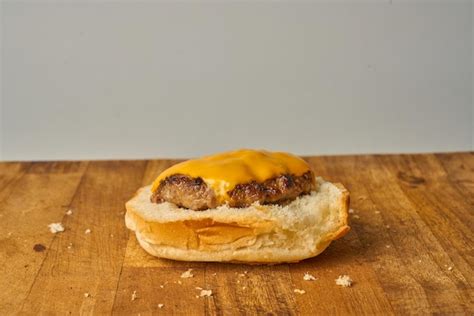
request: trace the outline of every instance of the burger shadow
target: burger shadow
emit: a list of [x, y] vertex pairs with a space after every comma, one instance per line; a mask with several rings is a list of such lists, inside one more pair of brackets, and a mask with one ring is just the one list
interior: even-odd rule
[[323, 252], [315, 257], [309, 258], [298, 262], [299, 267], [312, 268], [329, 268], [351, 264], [358, 263], [361, 259], [361, 255], [352, 250], [351, 251], [351, 247], [345, 244], [346, 241], [340, 239], [331, 243]]
[[389, 234], [398, 233], [394, 230], [386, 227], [386, 225], [376, 223], [370, 219], [366, 221], [354, 220], [350, 223], [351, 229], [346, 235], [339, 239], [334, 241], [318, 256], [300, 261], [299, 265], [306, 268], [326, 268], [330, 269], [334, 267], [346, 267], [381, 260], [382, 257], [388, 255], [394, 245]]

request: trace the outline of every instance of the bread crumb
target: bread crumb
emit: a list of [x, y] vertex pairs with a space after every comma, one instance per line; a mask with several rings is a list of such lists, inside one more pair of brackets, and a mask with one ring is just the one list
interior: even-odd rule
[[420, 263], [423, 261], [421, 259], [417, 261]]
[[164, 304], [158, 304], [158, 308], [160, 308], [160, 309], [164, 307]]
[[136, 292], [136, 290], [134, 290], [131, 296], [131, 301], [132, 301], [136, 300], [138, 296]]
[[387, 248], [388, 248], [392, 247], [389, 245], [384, 246]]
[[298, 289], [294, 289], [294, 292], [298, 294], [302, 294], [301, 295], [306, 293], [305, 290]]
[[245, 290], [246, 288], [246, 286], [244, 286], [243, 285], [242, 290]]
[[352, 216], [354, 219], [359, 219], [360, 217], [360, 216], [356, 214]]
[[384, 226], [388, 229], [390, 228], [390, 225], [388, 225]]
[[71, 249], [73, 245], [72, 243], [68, 243], [70, 244], [66, 247], [69, 249]]
[[335, 281], [337, 285], [339, 285], [345, 287], [350, 287], [352, 285], [353, 281], [348, 275], [340, 275]]
[[10, 237], [13, 233], [14, 232], [9, 232], [7, 235]]
[[249, 272], [246, 270], [245, 269], [244, 274], [247, 274]]
[[111, 235], [109, 236], [113, 238], [115, 236], [113, 234], [109, 234]]
[[237, 280], [236, 283], [239, 284], [240, 284], [240, 280]]
[[191, 278], [195, 276], [192, 273], [192, 269], [188, 269], [188, 270], [182, 273], [180, 277], [183, 278]]
[[160, 288], [164, 288], [164, 285], [160, 285]]
[[90, 234], [91, 233], [91, 229], [86, 229], [85, 232], [85, 234]]
[[303, 279], [306, 281], [313, 281], [318, 280], [315, 277], [307, 272], [307, 273], [304, 274]]
[[214, 276], [215, 276], [218, 274], [216, 273], [211, 274]]
[[245, 274], [242, 273], [237, 276], [241, 277], [245, 277]]
[[195, 289], [200, 290], [204, 289], [201, 287], [195, 287]]
[[198, 296], [203, 297], [208, 297], [212, 296], [212, 290], [203, 290], [205, 289], [201, 290], [200, 295]]
[[89, 296], [90, 298], [90, 294], [88, 293], [84, 293], [84, 297], [88, 298]]
[[70, 215], [68, 216], [72, 215], [73, 212], [72, 209], [69, 209], [66, 213], [66, 215]]
[[354, 212], [354, 210], [353, 209], [349, 209], [348, 213], [351, 214], [355, 213]]
[[452, 271], [453, 269], [452, 265], [451, 267], [450, 265], [447, 269], [449, 270], [447, 271]]
[[64, 228], [61, 223], [52, 223], [48, 225], [49, 228], [51, 233], [56, 233], [65, 231], [64, 230]]
[[181, 285], [182, 284], [181, 280], [178, 280], [177, 283]]
[[376, 211], [373, 213], [377, 214], [380, 214], [380, 211]]

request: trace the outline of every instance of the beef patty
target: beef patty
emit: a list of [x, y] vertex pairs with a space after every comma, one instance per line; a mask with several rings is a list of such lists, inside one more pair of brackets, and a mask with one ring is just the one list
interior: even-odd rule
[[[252, 182], [236, 185], [233, 189], [227, 192], [230, 199], [228, 202], [230, 207], [246, 207], [257, 201], [262, 204], [284, 204], [303, 194], [307, 194], [317, 186], [312, 171], [308, 171], [300, 176], [296, 176], [289, 174], [285, 174], [267, 180], [261, 183]], [[215, 208], [220, 205], [213, 189], [209, 187], [201, 178], [194, 178], [180, 174], [176, 174], [168, 177], [163, 180], [151, 197], [151, 201], [155, 203], [170, 202], [182, 207], [194, 210], [205, 210], [211, 208]]]

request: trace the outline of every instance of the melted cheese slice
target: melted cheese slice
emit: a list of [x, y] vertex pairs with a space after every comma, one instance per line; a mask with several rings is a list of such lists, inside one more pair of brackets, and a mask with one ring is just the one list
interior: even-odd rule
[[260, 183], [283, 174], [292, 174], [296, 176], [300, 176], [310, 170], [310, 166], [302, 159], [289, 153], [279, 152], [272, 152], [261, 150], [242, 149], [240, 150], [226, 152], [187, 161], [177, 164], [163, 171], [155, 180], [152, 187], [152, 192], [155, 192], [161, 181], [170, 176], [176, 174], [180, 174], [195, 178], [200, 177], [210, 187], [214, 190], [219, 199], [227, 200], [227, 192], [231, 190], [238, 184], [248, 183], [254, 181]]

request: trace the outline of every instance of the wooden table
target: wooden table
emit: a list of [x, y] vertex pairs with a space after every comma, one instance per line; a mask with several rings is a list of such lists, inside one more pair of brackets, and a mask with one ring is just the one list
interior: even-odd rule
[[[41, 312], [99, 314], [205, 314], [265, 314], [270, 312], [278, 315], [353, 314], [474, 314], [473, 234], [474, 222], [474, 153], [454, 153], [450, 154], [308, 157], [316, 172], [329, 180], [343, 182], [351, 192], [351, 233], [333, 243], [321, 256], [298, 263], [269, 266], [175, 262], [153, 258], [144, 252], [124, 224], [124, 203], [141, 186], [149, 183], [165, 168], [177, 162], [172, 160], [49, 162], [0, 163], [0, 315], [22, 312], [30, 314]], [[355, 281], [351, 288], [338, 287], [334, 281], [340, 274], [347, 274]], [[66, 229], [63, 233], [51, 234], [47, 224], [61, 222]], [[196, 286], [213, 290], [213, 297], [198, 298]], [[181, 279], [180, 274], [189, 268], [194, 269], [194, 278]], [[317, 277], [317, 281], [303, 281], [305, 271]], [[296, 294], [293, 289], [303, 289], [306, 294]], [[65, 214], [71, 208], [72, 215]]]

